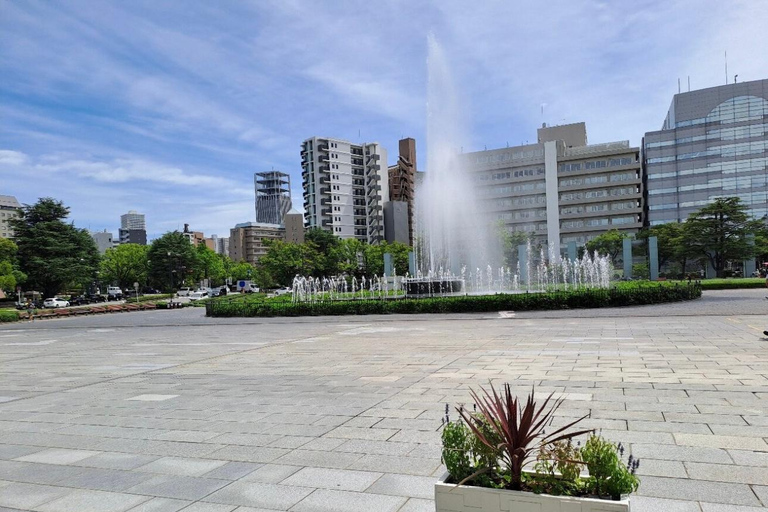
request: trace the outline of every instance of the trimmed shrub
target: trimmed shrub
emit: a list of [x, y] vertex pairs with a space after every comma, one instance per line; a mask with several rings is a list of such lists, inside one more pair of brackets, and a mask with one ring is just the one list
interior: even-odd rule
[[411, 299], [325, 301], [293, 303], [281, 296], [280, 300], [266, 299], [249, 301], [245, 300], [214, 300], [206, 304], [206, 316], [227, 317], [317, 316], [389, 314], [462, 313], [492, 312], [510, 310], [520, 311], [541, 310], [552, 310], [643, 305], [689, 300], [701, 297], [701, 287], [696, 283], [689, 285], [669, 285], [664, 283], [642, 284], [633, 283], [607, 289], [582, 289], [550, 292], [483, 295], [473, 295]]
[[766, 288], [766, 280], [763, 278], [742, 278], [738, 279], [721, 279], [701, 280], [701, 286], [703, 290], [718, 290], [733, 289]]
[[20, 316], [18, 312], [14, 310], [0, 310], [0, 323], [10, 322], [14, 322], [20, 320]]
[[[147, 302], [173, 298], [175, 294], [154, 294], [152, 295], [140, 296], [138, 302], [142, 303]], [[137, 302], [135, 295], [125, 298], [125, 303], [133, 303]]]

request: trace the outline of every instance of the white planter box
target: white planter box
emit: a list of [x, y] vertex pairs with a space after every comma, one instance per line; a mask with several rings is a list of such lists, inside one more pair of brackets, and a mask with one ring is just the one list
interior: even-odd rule
[[630, 512], [630, 506], [629, 499], [614, 501], [587, 498], [565, 497], [525, 492], [486, 488], [465, 485], [457, 486], [445, 482], [449, 475], [445, 473], [441, 479], [435, 484], [435, 496], [436, 512]]

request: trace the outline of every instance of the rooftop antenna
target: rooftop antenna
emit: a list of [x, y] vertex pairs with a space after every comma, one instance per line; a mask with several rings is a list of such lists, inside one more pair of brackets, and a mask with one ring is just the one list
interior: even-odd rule
[[688, 77], [688, 92], [690, 92], [690, 74]]
[[728, 83], [728, 76], [727, 57], [727, 51], [724, 52], [725, 70], [725, 79], [727, 85]]
[[681, 85], [680, 78], [678, 78], [678, 94], [682, 93], [681, 92]]
[[735, 75], [734, 76], [734, 83], [737, 83], [738, 74], [737, 74]]

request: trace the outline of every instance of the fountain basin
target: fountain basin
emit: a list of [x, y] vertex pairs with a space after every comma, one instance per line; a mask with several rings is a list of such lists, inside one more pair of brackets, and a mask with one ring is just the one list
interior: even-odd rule
[[406, 297], [413, 297], [442, 296], [448, 295], [459, 294], [464, 293], [464, 281], [460, 279], [450, 278], [418, 278], [414, 279], [408, 279], [405, 283]]

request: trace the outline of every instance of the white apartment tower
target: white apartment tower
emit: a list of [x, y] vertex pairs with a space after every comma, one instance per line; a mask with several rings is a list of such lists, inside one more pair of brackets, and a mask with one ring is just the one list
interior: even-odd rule
[[367, 243], [374, 244], [384, 240], [384, 223], [383, 204], [389, 200], [389, 193], [386, 150], [377, 143], [363, 143], [359, 145], [337, 139], [313, 137], [304, 141], [301, 148], [302, 166], [302, 182], [304, 194], [305, 221], [307, 228], [318, 227], [330, 231], [342, 239], [355, 238]]
[[130, 210], [128, 213], [121, 215], [121, 229], [126, 230], [146, 230], [145, 215], [139, 213], [134, 210]]

